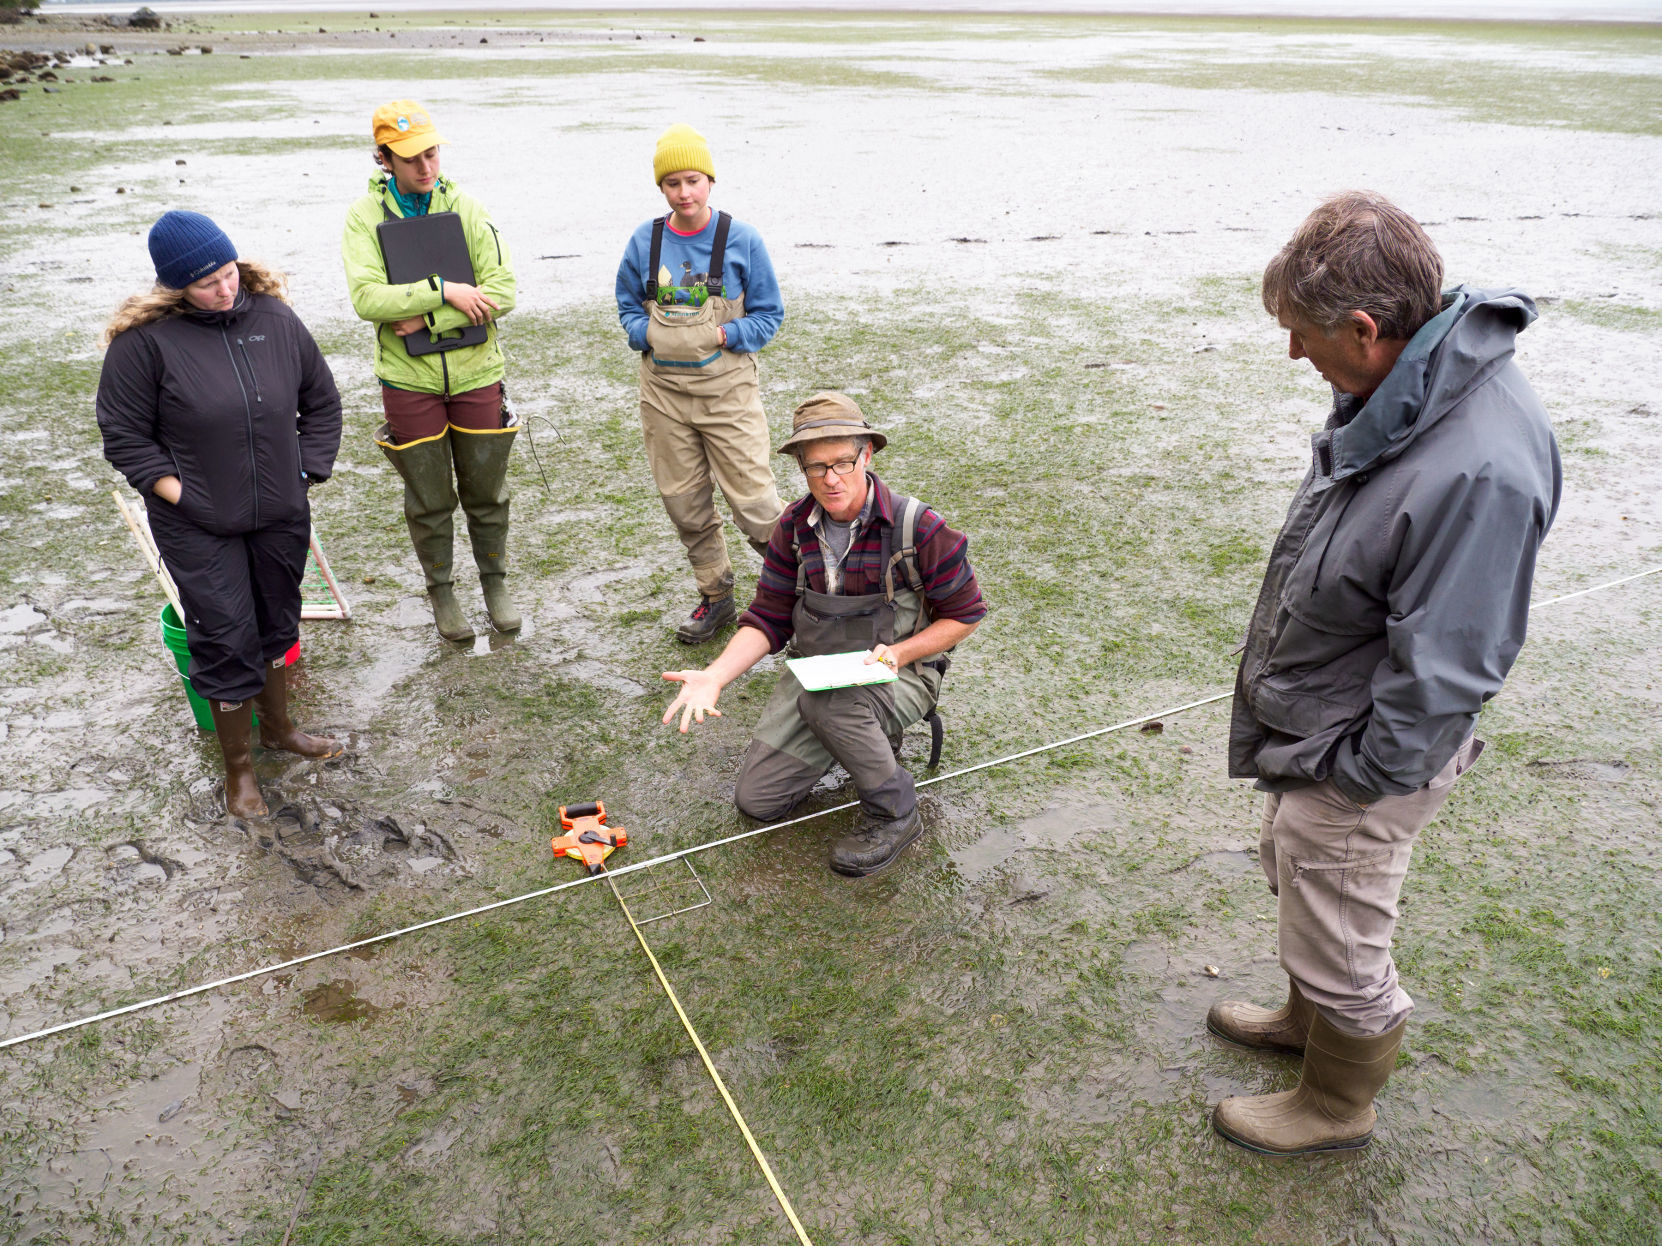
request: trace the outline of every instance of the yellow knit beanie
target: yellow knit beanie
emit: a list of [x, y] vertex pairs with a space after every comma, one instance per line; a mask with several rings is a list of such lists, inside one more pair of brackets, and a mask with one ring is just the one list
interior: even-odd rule
[[661, 183], [666, 176], [674, 172], [690, 170], [702, 172], [714, 182], [715, 176], [712, 157], [705, 137], [687, 124], [676, 124], [664, 132], [657, 141], [654, 158], [654, 178], [656, 183]]

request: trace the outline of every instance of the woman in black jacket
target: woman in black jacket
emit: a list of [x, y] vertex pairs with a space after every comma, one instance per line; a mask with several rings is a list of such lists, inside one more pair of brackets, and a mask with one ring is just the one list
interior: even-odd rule
[[331, 372], [309, 333], [286, 302], [286, 278], [256, 262], [240, 261], [228, 237], [207, 216], [171, 210], [155, 223], [148, 238], [158, 282], [151, 292], [126, 299], [109, 324], [96, 408], [106, 457], [147, 500], [151, 529], [184, 606], [192, 685], [210, 705], [225, 765], [227, 812], [245, 818], [268, 813], [251, 764], [251, 718], [257, 704], [261, 745], [322, 759], [342, 751], [336, 740], [304, 734], [289, 720], [285, 655], [298, 639], [300, 587], [311, 535], [307, 489], [330, 476], [341, 435], [341, 403]]

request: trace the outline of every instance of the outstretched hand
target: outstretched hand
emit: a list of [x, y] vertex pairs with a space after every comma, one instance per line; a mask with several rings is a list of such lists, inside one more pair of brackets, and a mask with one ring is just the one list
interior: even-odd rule
[[706, 716], [721, 717], [720, 711], [715, 708], [722, 684], [705, 670], [684, 670], [672, 672], [664, 672], [662, 678], [682, 685], [675, 699], [663, 715], [662, 722], [668, 725], [679, 710], [681, 718], [679, 731], [686, 734], [692, 721], [702, 724]]

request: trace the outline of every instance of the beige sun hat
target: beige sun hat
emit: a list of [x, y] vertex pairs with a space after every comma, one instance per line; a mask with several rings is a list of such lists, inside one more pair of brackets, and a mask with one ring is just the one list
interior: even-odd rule
[[862, 437], [871, 438], [873, 452], [883, 449], [887, 442], [886, 436], [872, 428], [853, 399], [839, 392], [827, 391], [816, 394], [797, 407], [793, 413], [792, 435], [779, 447], [778, 454], [792, 454], [796, 447], [817, 440]]

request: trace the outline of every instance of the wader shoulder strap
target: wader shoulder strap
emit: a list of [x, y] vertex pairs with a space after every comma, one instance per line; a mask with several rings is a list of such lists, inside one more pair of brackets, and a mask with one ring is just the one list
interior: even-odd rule
[[709, 295], [715, 297], [724, 297], [724, 287], [723, 274], [725, 250], [732, 219], [728, 212], [722, 211], [717, 214], [716, 230], [712, 242], [712, 250], [707, 273], [706, 290]]
[[667, 217], [654, 219], [650, 245], [648, 269], [646, 276], [645, 287], [648, 301], [656, 303], [658, 293], [657, 274], [661, 264], [662, 245]]
[[[882, 564], [884, 568], [884, 589], [886, 597], [892, 601], [894, 594], [894, 568], [898, 564], [904, 569], [906, 586], [922, 597], [924, 585], [917, 564], [916, 537], [918, 521], [925, 504], [918, 499], [896, 495], [895, 501], [901, 505], [900, 549], [890, 552], [886, 533]], [[927, 599], [923, 606], [927, 613]]]
[[[880, 545], [879, 566], [883, 568], [883, 588], [886, 600], [892, 601], [895, 593], [894, 570], [897, 564], [903, 568], [906, 586], [921, 597], [924, 613], [929, 613], [922, 578], [917, 564], [916, 537], [919, 518], [925, 506], [919, 499], [895, 495], [895, 501], [901, 505], [900, 548], [893, 550], [894, 527], [885, 526]], [[807, 576], [794, 523], [792, 529], [792, 550], [797, 562], [796, 593], [799, 597], [807, 590]]]
[[[720, 297], [724, 289], [722, 277], [726, 243], [732, 220], [731, 215], [723, 211], [717, 214], [717, 222], [707, 276], [707, 292]], [[658, 293], [657, 274], [661, 266], [662, 247], [667, 217], [654, 219], [649, 252], [648, 273], [644, 284], [649, 301], [656, 302]]]
[[797, 564], [795, 593], [799, 599], [807, 590], [807, 577], [804, 563], [802, 557], [801, 544], [794, 521], [792, 527], [792, 550]]

